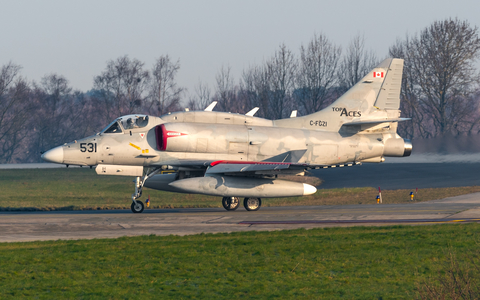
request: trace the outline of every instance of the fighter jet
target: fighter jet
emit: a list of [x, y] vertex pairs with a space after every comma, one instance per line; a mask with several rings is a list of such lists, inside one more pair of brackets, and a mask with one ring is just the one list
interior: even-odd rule
[[386, 157], [396, 157], [409, 156], [412, 150], [412, 143], [396, 134], [398, 123], [409, 119], [400, 117], [400, 95], [403, 66], [403, 60], [390, 58], [383, 61], [359, 82], [329, 106], [315, 113], [297, 117], [295, 110], [288, 119], [270, 120], [253, 116], [259, 108], [253, 109], [245, 115], [213, 111], [215, 101], [203, 111], [189, 111], [169, 113], [160, 117], [136, 114], [119, 117], [97, 134], [53, 148], [42, 155], [42, 160], [67, 165], [96, 166], [97, 175], [135, 176], [135, 190], [132, 196], [131, 210], [135, 213], [142, 213], [144, 205], [140, 199], [144, 187], [173, 192], [212, 195], [222, 197], [223, 208], [231, 211], [239, 208], [242, 197], [246, 211], [257, 211], [262, 205], [262, 198], [310, 195], [316, 192], [316, 187], [308, 184], [279, 179], [279, 175], [286, 174], [303, 176], [313, 169], [356, 165], [365, 162], [383, 162]]

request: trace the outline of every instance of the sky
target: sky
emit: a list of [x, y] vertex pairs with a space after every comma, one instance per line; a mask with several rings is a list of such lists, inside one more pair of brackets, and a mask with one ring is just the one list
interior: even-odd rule
[[301, 44], [307, 45], [315, 33], [325, 35], [334, 43], [346, 48], [353, 37], [364, 34], [367, 49], [372, 49], [380, 59], [386, 57], [390, 46], [397, 40], [416, 33], [435, 21], [451, 17], [469, 21], [472, 26], [480, 26], [480, 0], [462, 0], [342, 1], [306, 0], [288, 1], [284, 0], [198, 1], [149, 1], [145, 0], [129, 1], [86, 0], [78, 1], [53, 0], [31, 1], [22, 0], [12, 1], [0, 0], [0, 67], [10, 61], [22, 66], [22, 75], [31, 81], [39, 81], [45, 75], [55, 73], [66, 77], [74, 89], [88, 92], [93, 86], [93, 78], [104, 70], [108, 61], [126, 55], [144, 62], [147, 69], [151, 69], [157, 58], [167, 54], [174, 60], [179, 59], [181, 67], [177, 75], [177, 83], [192, 94], [200, 81], [209, 85], [212, 90], [215, 83], [215, 76], [222, 66], [230, 66], [234, 78], [238, 81], [244, 69], [259, 64], [270, 58], [282, 43], [298, 55]]

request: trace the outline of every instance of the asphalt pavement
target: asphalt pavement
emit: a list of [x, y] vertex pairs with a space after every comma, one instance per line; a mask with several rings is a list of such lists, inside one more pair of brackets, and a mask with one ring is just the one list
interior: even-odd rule
[[[272, 230], [334, 226], [343, 226], [395, 224], [423, 224], [455, 222], [480, 222], [480, 193], [473, 194], [426, 202], [402, 204], [326, 206], [265, 207], [256, 212], [247, 212], [242, 208], [232, 212], [228, 212], [222, 209], [183, 209], [147, 210], [141, 214], [134, 214], [129, 210], [100, 211], [46, 212], [12, 212], [0, 213], [0, 242], [67, 239], [98, 238], [108, 238], [149, 234], [164, 235], [174, 234], [178, 235], [255, 230]], [[317, 176], [325, 181], [319, 188], [363, 187], [370, 186], [385, 189], [406, 189], [469, 186], [480, 185], [480, 161], [473, 160], [469, 162], [462, 161], [422, 162], [366, 164], [350, 167], [323, 169], [314, 171]], [[30, 168], [27, 164], [21, 168]]]
[[[386, 163], [367, 163], [350, 167], [332, 168], [311, 171], [325, 182], [319, 188], [327, 189], [332, 188], [355, 187], [380, 187], [383, 189], [405, 189], [451, 187], [472, 186], [480, 185], [480, 155], [437, 155], [433, 154], [429, 155], [424, 154], [403, 158], [387, 158]], [[45, 163], [37, 164], [12, 164], [0, 165], [0, 169], [21, 169], [44, 168], [66, 168], [62, 165]]]
[[114, 238], [123, 236], [154, 235], [181, 235], [243, 231], [276, 230], [338, 226], [374, 226], [394, 224], [422, 225], [436, 223], [480, 222], [480, 193], [476, 193], [433, 201], [403, 204], [378, 204], [370, 205], [266, 207], [254, 212], [248, 212], [242, 207], [233, 212], [215, 208], [193, 209], [148, 209], [140, 214], [135, 214], [128, 210], [102, 211], [40, 212], [18, 212], [0, 213], [0, 242], [70, 239]]
[[324, 181], [319, 188], [327, 189], [332, 188], [355, 187], [380, 187], [383, 189], [404, 189], [427, 188], [473, 186], [480, 186], [480, 162], [442, 162], [438, 163], [394, 163], [364, 164], [357, 166], [337, 168], [322, 169], [313, 171], [313, 173]]

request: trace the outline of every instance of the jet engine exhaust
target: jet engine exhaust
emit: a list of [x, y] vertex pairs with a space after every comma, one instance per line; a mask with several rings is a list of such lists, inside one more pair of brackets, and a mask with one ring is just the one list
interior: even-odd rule
[[384, 150], [384, 156], [389, 157], [403, 157], [410, 156], [413, 147], [411, 141], [407, 139], [397, 138], [390, 138], [392, 139], [388, 139], [385, 141]]

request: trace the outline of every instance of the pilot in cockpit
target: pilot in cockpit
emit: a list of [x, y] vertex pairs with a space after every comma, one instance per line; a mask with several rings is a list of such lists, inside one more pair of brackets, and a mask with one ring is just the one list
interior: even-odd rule
[[133, 120], [131, 119], [133, 118], [128, 118], [126, 122], [126, 129], [131, 129], [137, 126], [135, 126], [135, 121]]

